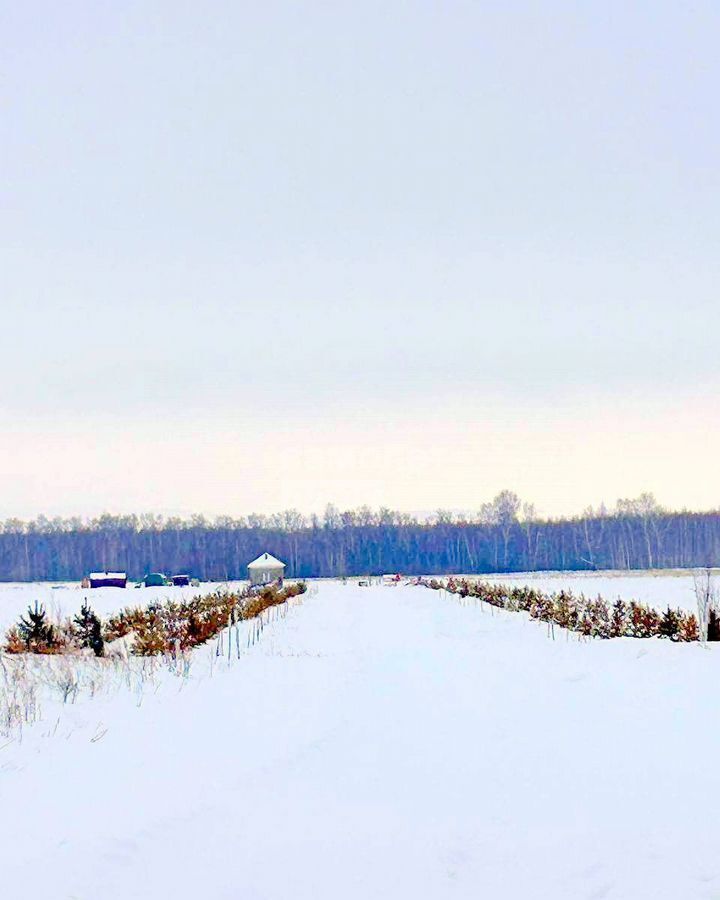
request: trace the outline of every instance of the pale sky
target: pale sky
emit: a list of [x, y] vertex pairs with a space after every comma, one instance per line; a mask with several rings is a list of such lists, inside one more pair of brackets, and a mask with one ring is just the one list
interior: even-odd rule
[[472, 510], [507, 486], [553, 516], [649, 490], [668, 506], [720, 506], [720, 352], [720, 118], [720, 6], [715, 2], [264, 2], [0, 2], [0, 161], [2, 325], [0, 332], [0, 517], [135, 511], [217, 514], [382, 504], [408, 510], [448, 507]]

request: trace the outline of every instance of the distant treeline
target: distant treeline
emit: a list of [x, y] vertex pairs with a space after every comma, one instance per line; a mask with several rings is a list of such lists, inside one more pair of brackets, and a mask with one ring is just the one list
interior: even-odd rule
[[555, 520], [539, 519], [531, 505], [523, 504], [511, 491], [504, 491], [472, 517], [441, 511], [427, 521], [387, 509], [374, 511], [366, 507], [342, 512], [329, 505], [324, 515], [306, 517], [294, 510], [270, 516], [253, 515], [238, 519], [224, 517], [210, 521], [199, 515], [187, 520], [150, 515], [104, 516], [92, 520], [39, 518], [29, 523], [12, 519], [0, 524], [0, 580], [79, 580], [91, 570], [123, 570], [136, 580], [151, 571], [190, 574], [204, 579], [223, 580], [246, 577], [246, 563], [266, 550], [286, 561], [290, 577], [314, 577], [394, 572], [431, 574], [583, 569], [634, 569], [676, 567], [703, 567], [720, 563], [720, 512], [665, 511], [650, 495], [619, 501], [615, 509], [589, 509], [579, 517]]

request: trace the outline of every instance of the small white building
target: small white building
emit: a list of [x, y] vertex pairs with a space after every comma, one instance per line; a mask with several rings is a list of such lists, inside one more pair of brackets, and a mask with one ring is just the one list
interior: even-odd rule
[[267, 553], [266, 552], [247, 565], [248, 574], [251, 585], [262, 585], [283, 579], [286, 566], [283, 562]]

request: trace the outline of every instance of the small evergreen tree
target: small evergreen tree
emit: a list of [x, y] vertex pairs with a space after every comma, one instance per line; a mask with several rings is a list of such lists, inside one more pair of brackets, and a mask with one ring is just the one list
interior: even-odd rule
[[624, 636], [628, 627], [628, 610], [626, 604], [622, 599], [619, 598], [613, 605], [610, 626], [610, 633], [611, 637], [617, 637]]
[[28, 607], [27, 618], [21, 617], [17, 629], [19, 634], [25, 645], [28, 652], [39, 653], [53, 653], [60, 644], [53, 625], [48, 622], [44, 607], [36, 601], [34, 607]]
[[80, 614], [74, 618], [74, 633], [82, 648], [91, 648], [97, 657], [103, 656], [104, 650], [104, 643], [102, 633], [102, 626], [99, 618], [91, 609], [88, 605], [86, 600], [83, 604]]
[[712, 608], [709, 610], [707, 638], [708, 641], [720, 641], [720, 617], [716, 609]]
[[610, 637], [611, 627], [610, 616], [607, 604], [599, 594], [595, 599], [587, 602], [587, 611], [591, 624], [591, 636], [607, 639], [606, 638]]
[[659, 635], [660, 620], [660, 616], [654, 609], [647, 607], [643, 607], [643, 624], [645, 632], [645, 637], [651, 637]]
[[661, 619], [659, 626], [659, 632], [660, 636], [668, 638], [675, 641], [679, 640], [680, 617], [677, 612], [668, 607]]

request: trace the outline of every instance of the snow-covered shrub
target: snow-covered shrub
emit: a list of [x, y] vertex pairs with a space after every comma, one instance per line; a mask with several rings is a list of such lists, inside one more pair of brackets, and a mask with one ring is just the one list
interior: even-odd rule
[[630, 627], [628, 613], [628, 608], [626, 604], [622, 599], [618, 598], [618, 600], [613, 604], [610, 622], [610, 637], [619, 637], [627, 635]]
[[150, 656], [165, 654], [174, 659], [181, 653], [206, 642], [228, 627], [239, 621], [254, 618], [270, 607], [284, 603], [290, 598], [304, 593], [308, 589], [303, 581], [280, 588], [273, 585], [267, 586], [258, 591], [251, 587], [240, 593], [220, 591], [181, 603], [169, 601], [164, 604], [150, 604], [146, 610], [137, 612], [132, 616], [134, 637], [133, 653], [137, 655]]
[[145, 614], [143, 610], [137, 607], [125, 607], [123, 610], [109, 617], [105, 624], [103, 632], [104, 641], [109, 643], [125, 637], [135, 630], [138, 625], [142, 623]]
[[628, 630], [629, 636], [637, 638], [646, 638], [650, 636], [647, 625], [645, 607], [635, 601], [631, 601], [629, 605], [628, 612], [629, 626]]
[[661, 618], [659, 613], [654, 608], [644, 606], [645, 614], [644, 619], [645, 623], [645, 627], [648, 637], [658, 636], [660, 633], [660, 624]]
[[579, 616], [577, 600], [571, 591], [560, 590], [554, 597], [554, 620], [559, 626], [573, 631], [577, 628]]
[[508, 600], [508, 592], [505, 586], [501, 585], [495, 585], [485, 582], [479, 582], [474, 585], [473, 595], [481, 600], [499, 608], [505, 608]]
[[533, 598], [529, 610], [530, 616], [546, 622], [552, 621], [554, 612], [554, 604], [552, 598], [537, 591]]
[[[184, 602], [167, 601], [163, 603], [154, 602], [145, 607], [128, 607], [108, 618], [104, 625], [85, 603], [76, 618], [60, 626], [48, 622], [44, 608], [37, 604], [6, 635], [4, 649], [9, 654], [37, 653], [50, 654], [76, 652], [88, 647], [98, 656], [103, 654], [105, 644], [118, 646], [122, 642], [121, 657], [126, 657], [129, 650], [134, 655], [151, 657], [162, 654], [174, 659], [196, 646], [201, 645], [240, 620], [252, 618], [271, 606], [277, 605], [306, 592], [307, 586], [303, 581], [280, 588], [275, 584], [260, 589], [248, 588], [238, 593], [219, 590], [212, 594], [196, 597]], [[112, 657], [119, 656], [113, 648]]]
[[680, 620], [679, 627], [679, 640], [686, 642], [694, 642], [700, 640], [700, 632], [698, 622], [696, 616], [691, 613], [689, 614], [683, 614]]
[[578, 622], [575, 630], [586, 636], [592, 636], [594, 627], [593, 617], [588, 605], [588, 600], [582, 593], [577, 601]]
[[606, 639], [609, 638], [611, 633], [611, 618], [607, 603], [600, 595], [592, 599], [587, 601], [586, 608], [591, 624], [590, 636]]
[[21, 654], [26, 652], [26, 646], [21, 637], [17, 626], [13, 626], [6, 632], [5, 643], [3, 649], [7, 654]]
[[148, 607], [146, 616], [137, 624], [134, 632], [133, 653], [142, 656], [152, 656], [166, 652], [170, 649], [168, 637], [160, 606], [159, 604], [153, 604]]
[[540, 597], [540, 592], [535, 589], [527, 586], [521, 587], [511, 587], [509, 594], [509, 598], [518, 610], [529, 612], [534, 605], [537, 605]]

